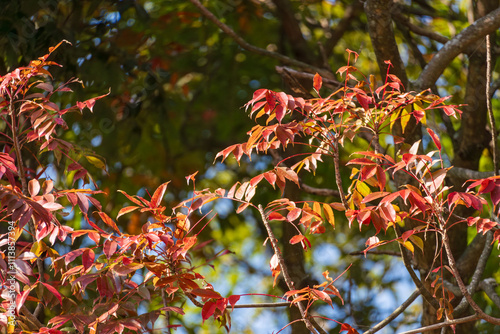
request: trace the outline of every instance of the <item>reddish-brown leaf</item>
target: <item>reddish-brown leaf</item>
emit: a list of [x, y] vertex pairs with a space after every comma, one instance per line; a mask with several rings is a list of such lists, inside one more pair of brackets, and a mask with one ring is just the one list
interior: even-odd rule
[[160, 205], [161, 201], [162, 200], [168, 185], [171, 182], [169, 181], [168, 181], [159, 186], [154, 193], [151, 199], [150, 203], [150, 207], [152, 208], [156, 208]]
[[220, 299], [221, 297], [219, 293], [211, 289], [205, 288], [207, 289], [203, 289], [198, 288], [191, 290], [191, 292], [190, 293], [196, 296], [202, 297], [203, 298]]
[[322, 85], [322, 78], [317, 72], [314, 76], [313, 81], [313, 86], [316, 91], [319, 95], [319, 90], [321, 89]]
[[103, 221], [104, 222], [120, 235], [122, 235], [122, 234], [115, 222], [105, 213], [103, 212], [99, 212], [99, 215]]

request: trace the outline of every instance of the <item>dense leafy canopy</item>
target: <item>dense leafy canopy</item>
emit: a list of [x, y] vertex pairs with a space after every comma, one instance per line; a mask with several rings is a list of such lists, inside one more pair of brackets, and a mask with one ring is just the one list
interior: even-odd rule
[[[395, 330], [469, 315], [465, 305], [446, 254], [453, 254], [466, 285], [479, 272], [485, 279], [473, 284], [476, 303], [492, 317], [500, 316], [494, 289], [498, 280], [498, 251], [486, 246], [499, 237], [497, 225], [498, 183], [492, 172], [494, 152], [487, 115], [487, 71], [485, 35], [492, 32], [492, 111], [498, 110], [497, 31], [500, 20], [498, 1], [400, 1], [206, 1], [44, 1], [8, 1], [0, 14], [0, 30], [4, 147], [0, 157], [2, 176], [3, 233], [9, 231], [9, 219], [18, 222], [16, 233], [19, 276], [19, 321], [35, 332], [42, 325], [98, 328], [97, 333], [182, 325], [188, 333], [216, 326], [211, 317], [228, 327], [233, 317], [233, 331], [274, 331], [303, 315], [293, 306], [287, 321], [283, 308], [228, 311], [240, 303], [280, 301], [270, 295], [290, 297], [289, 301], [315, 302], [310, 311], [339, 321], [322, 324], [327, 332], [369, 330], [410, 294], [414, 282], [403, 272], [402, 256], [409, 273], [418, 268], [424, 286], [418, 289], [435, 294], [388, 325]], [[266, 239], [271, 237], [262, 222], [268, 220], [279, 240], [284, 264]], [[22, 157], [16, 155], [12, 123], [25, 122], [18, 132]], [[30, 63], [65, 38], [73, 45], [60, 45], [49, 58]], [[476, 331], [491, 332], [495, 321], [477, 321]], [[302, 321], [290, 325], [294, 333], [309, 332]], [[294, 290], [281, 278], [284, 265], [289, 270]], [[456, 327], [456, 331], [469, 332], [474, 321]], [[20, 86], [19, 96], [7, 93]], [[39, 95], [26, 96], [29, 87]], [[13, 121], [11, 107], [20, 118]], [[197, 313], [199, 318], [180, 315]]]

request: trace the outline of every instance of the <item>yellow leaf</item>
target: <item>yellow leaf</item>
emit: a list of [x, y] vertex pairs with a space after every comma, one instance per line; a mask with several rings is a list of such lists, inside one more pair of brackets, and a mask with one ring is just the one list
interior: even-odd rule
[[362, 197], [366, 197], [367, 195], [371, 193], [371, 191], [369, 187], [364, 182], [358, 181], [356, 186], [356, 190], [358, 190], [358, 191]]
[[357, 175], [359, 171], [359, 169], [355, 168], [353, 168], [351, 172], [350, 179], [353, 179], [355, 175]]
[[409, 238], [423, 253], [424, 251], [424, 244], [421, 238], [415, 235], [411, 235]]
[[325, 215], [327, 219], [327, 220], [334, 229], [335, 227], [335, 219], [333, 211], [330, 205], [326, 204], [323, 204], [323, 207]]
[[321, 215], [321, 207], [319, 203], [318, 202], [314, 202], [313, 205], [313, 209], [320, 217]]
[[411, 107], [406, 107], [402, 110], [401, 115], [401, 122], [402, 130], [403, 134], [407, 125], [410, 120], [410, 114], [407, 109]]
[[97, 168], [104, 170], [106, 169], [106, 164], [103, 158], [96, 156], [91, 155], [87, 155], [85, 156], [88, 161]]
[[403, 246], [412, 252], [413, 255], [414, 252], [414, 247], [412, 243], [408, 241], [405, 242], [398, 240]]

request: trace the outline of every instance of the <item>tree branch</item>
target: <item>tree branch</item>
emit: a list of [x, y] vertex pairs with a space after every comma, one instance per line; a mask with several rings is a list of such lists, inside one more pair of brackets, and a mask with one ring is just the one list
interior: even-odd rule
[[434, 56], [425, 68], [421, 73], [418, 79], [415, 83], [417, 89], [422, 90], [429, 88], [434, 84], [452, 60], [469, 46], [473, 43], [484, 37], [485, 35], [490, 34], [500, 27], [500, 7], [487, 15], [477, 20], [452, 39], [447, 42]]
[[491, 100], [490, 95], [492, 70], [492, 66], [491, 47], [490, 35], [486, 35], [486, 60], [487, 64], [486, 75], [486, 99], [488, 115], [490, 123], [490, 130], [492, 138], [492, 152], [495, 175], [496, 177], [498, 174], [498, 159], [497, 154], [496, 143], [498, 135], [497, 133], [496, 124], [492, 109]]
[[387, 66], [384, 62], [390, 60], [393, 66], [392, 73], [396, 75], [401, 81], [404, 87], [408, 89], [408, 80], [404, 65], [401, 59], [397, 44], [395, 38], [392, 24], [391, 13], [393, 4], [393, 0], [366, 0], [364, 7], [368, 23], [368, 28], [370, 37], [377, 61], [383, 80], [385, 80]]
[[448, 326], [460, 324], [477, 320], [481, 318], [477, 315], [472, 315], [467, 317], [456, 319], [446, 321], [428, 326], [419, 328], [414, 330], [406, 331], [398, 334], [417, 334], [437, 329], [446, 327]]
[[[289, 291], [295, 290], [293, 281], [292, 281], [287, 269], [285, 262], [277, 243], [277, 239], [276, 239], [268, 221], [264, 211], [261, 205], [259, 203], [258, 209], [266, 229], [274, 252], [278, 259], [282, 274]], [[303, 320], [306, 326], [311, 332], [316, 333], [327, 334], [324, 330], [320, 328], [315, 328], [312, 324], [309, 317], [306, 312], [302, 304], [300, 302], [296, 304], [300, 311]], [[296, 298], [299, 296], [297, 294], [293, 296]]]
[[263, 303], [243, 304], [237, 304], [232, 307], [234, 308], [267, 308], [282, 307], [289, 306], [292, 304], [289, 302], [278, 302], [276, 303]]
[[429, 30], [420, 27], [416, 25], [411, 23], [408, 18], [403, 15], [400, 11], [393, 11], [392, 18], [396, 21], [407, 27], [410, 31], [418, 35], [424, 36], [436, 41], [442, 44], [445, 44], [450, 40], [446, 37]]
[[457, 167], [453, 167], [448, 171], [447, 175], [453, 178], [456, 178], [462, 180], [467, 180], [478, 179], [487, 178], [495, 175], [495, 173], [491, 171], [492, 172], [481, 172], [465, 168]]
[[315, 195], [324, 196], [330, 196], [339, 197], [341, 196], [339, 191], [333, 189], [325, 188], [318, 188], [310, 186], [304, 183], [299, 179], [300, 189], [307, 193]]
[[335, 28], [331, 31], [331, 35], [325, 43], [325, 50], [326, 58], [328, 58], [332, 55], [334, 47], [335, 47], [349, 27], [351, 23], [355, 18], [359, 16], [362, 11], [362, 5], [359, 0], [355, 0], [345, 9], [343, 18], [339, 22]]
[[387, 317], [372, 328], [367, 331], [366, 331], [362, 334], [373, 334], [385, 327], [385, 326], [391, 322], [398, 316], [408, 308], [415, 300], [419, 295], [420, 297], [420, 291], [417, 289], [411, 294], [409, 298], [405, 301], [397, 308]]
[[[409, 260], [408, 255], [402, 245], [399, 242], [398, 244], [403, 261], [404, 264], [413, 281], [427, 303], [431, 305], [436, 311], [440, 308], [437, 301], [425, 287], [422, 282], [415, 273], [410, 263], [410, 258]], [[401, 234], [398, 228], [397, 224], [395, 230], [397, 238], [401, 238]]]
[[[473, 295], [476, 291], [478, 287], [485, 268], [486, 267], [486, 263], [490, 255], [493, 245], [492, 243], [493, 239], [493, 233], [490, 231], [486, 233], [486, 238], [483, 250], [482, 251], [475, 270], [470, 283], [467, 289], [470, 295]], [[453, 312], [454, 316], [457, 316], [462, 314], [468, 306], [467, 300], [464, 296], [457, 307], [456, 306]]]
[[[277, 72], [277, 73], [282, 74], [285, 72], [287, 72], [294, 77], [300, 79], [307, 79], [313, 81], [314, 76], [315, 75], [310, 73], [297, 71], [292, 69], [288, 67], [276, 66], [275, 68]], [[336, 80], [327, 78], [323, 78], [322, 82], [324, 86], [328, 86], [333, 89], [337, 89], [341, 87], [343, 84]]]
[[497, 284], [496, 280], [493, 278], [487, 278], [489, 279], [485, 279], [480, 282], [479, 286], [487, 295], [494, 303], [500, 310], [500, 296], [496, 293], [495, 288]]
[[220, 21], [217, 17], [201, 4], [200, 0], [188, 0], [200, 10], [202, 14], [220, 28], [224, 33], [230, 37], [240, 46], [244, 49], [259, 55], [270, 57], [278, 60], [285, 64], [298, 67], [307, 70], [318, 73], [325, 77], [330, 78], [334, 77], [330, 71], [312, 66], [312, 65], [299, 61], [281, 54], [257, 47], [248, 43], [233, 30], [228, 26]]
[[289, 0], [272, 0], [276, 7], [276, 15], [280, 20], [283, 30], [283, 35], [288, 41], [288, 43], [295, 58], [299, 59], [308, 63], [313, 63], [313, 58], [306, 40], [302, 34], [301, 29]]
[[457, 268], [455, 260], [452, 253], [448, 236], [445, 232], [443, 235], [443, 241], [447, 256], [450, 267], [451, 268], [456, 281], [462, 293], [467, 300], [468, 303], [477, 314], [478, 317], [492, 324], [496, 325], [500, 325], [500, 318], [493, 317], [485, 313], [474, 301], [463, 281]]

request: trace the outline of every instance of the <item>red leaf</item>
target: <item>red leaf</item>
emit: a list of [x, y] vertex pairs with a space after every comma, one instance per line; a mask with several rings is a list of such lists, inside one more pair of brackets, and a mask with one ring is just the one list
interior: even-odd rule
[[92, 266], [94, 262], [95, 256], [95, 255], [92, 249], [86, 249], [84, 253], [82, 255], [82, 263], [84, 267], [85, 271], [86, 270]]
[[232, 310], [234, 310], [234, 307], [237, 301], [239, 301], [240, 297], [240, 295], [232, 295], [228, 297], [228, 301], [231, 306], [232, 306]]
[[300, 215], [302, 211], [302, 210], [298, 208], [293, 208], [287, 215], [287, 220], [291, 222], [297, 219]]
[[280, 221], [284, 221], [286, 218], [284, 216], [277, 212], [271, 212], [267, 217], [269, 221], [275, 220]]
[[299, 243], [305, 238], [304, 235], [300, 234], [298, 235], [296, 235], [289, 240], [290, 244], [295, 244]]
[[368, 111], [369, 109], [369, 105], [372, 101], [373, 100], [369, 97], [363, 94], [356, 94], [356, 97], [358, 101], [365, 111]]
[[121, 209], [120, 210], [116, 218], [118, 219], [121, 216], [128, 213], [133, 211], [141, 207], [137, 206], [128, 206]]
[[209, 318], [213, 315], [216, 309], [216, 303], [212, 301], [208, 301], [203, 307], [202, 310], [201, 315], [202, 313], [202, 318], [203, 322]]
[[313, 81], [313, 86], [316, 91], [319, 95], [319, 90], [321, 89], [322, 85], [322, 78], [317, 72], [314, 76]]
[[115, 222], [105, 213], [103, 212], [99, 212], [99, 215], [103, 221], [120, 235], [122, 235], [122, 234]]
[[103, 247], [103, 251], [106, 256], [108, 259], [112, 257], [110, 256], [113, 256], [117, 248], [117, 243], [113, 241], [109, 240], [106, 240], [104, 243]]
[[441, 150], [441, 144], [439, 138], [431, 128], [427, 128], [427, 131], [430, 136], [432, 139], [434, 143], [439, 150]]
[[209, 289], [203, 289], [197, 288], [199, 289], [195, 289], [191, 290], [191, 294], [204, 298], [207, 298], [220, 299], [221, 297], [219, 293], [213, 290]]
[[43, 282], [39, 282], [42, 283], [44, 287], [45, 287], [53, 294], [54, 294], [59, 301], [62, 306], [62, 298], [60, 294], [55, 288], [50, 285]]
[[342, 325], [339, 333], [344, 332], [342, 331], [347, 331], [348, 333], [346, 334], [358, 334], [358, 332], [348, 324], [347, 323], [343, 323]]
[[165, 183], [164, 183], [157, 188], [153, 195], [150, 203], [150, 207], [153, 208], [157, 208], [161, 202], [161, 200], [162, 200], [168, 185], [171, 182], [169, 181]]

